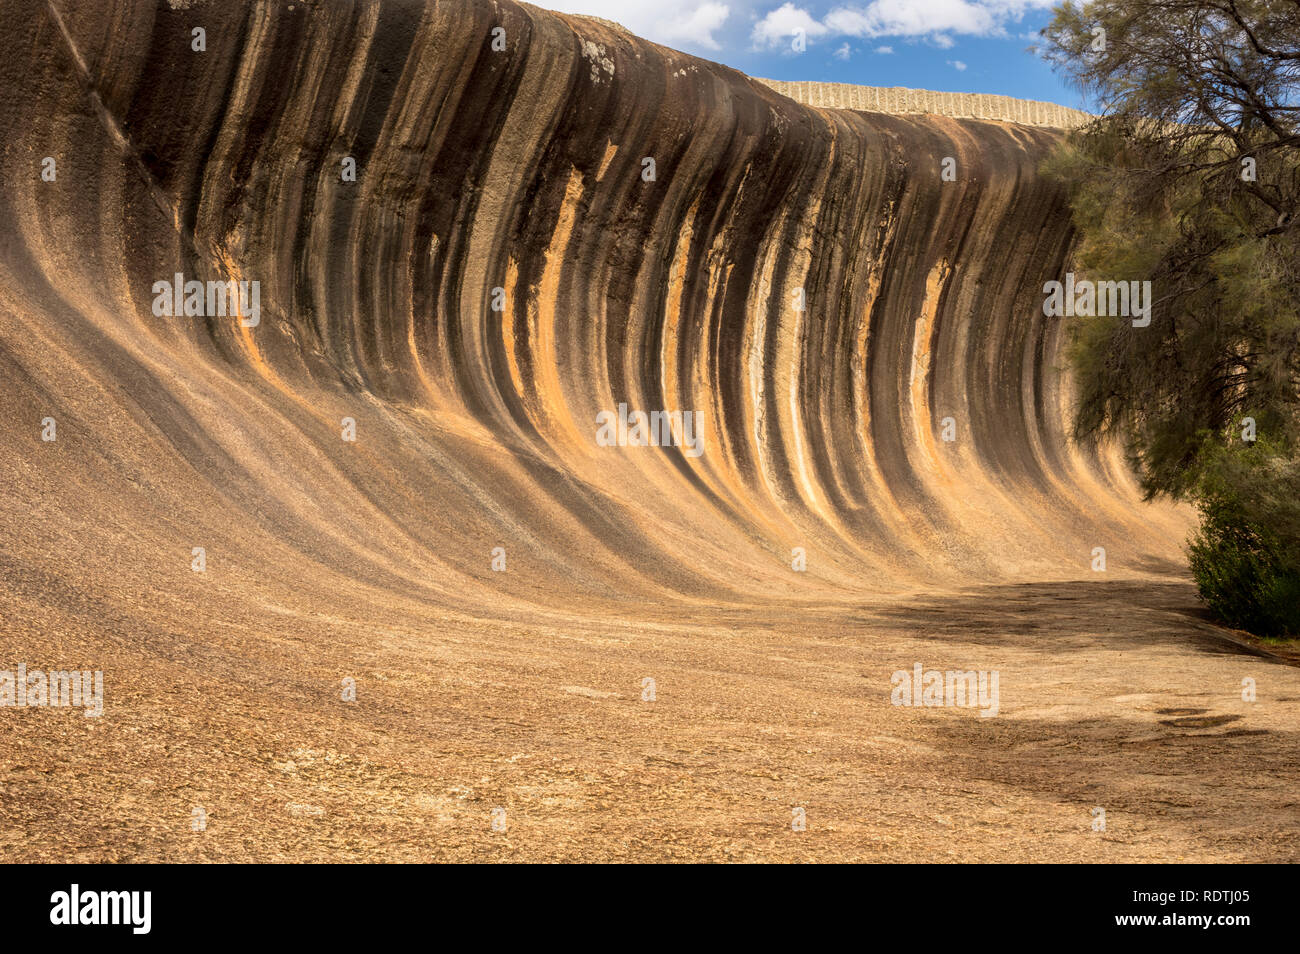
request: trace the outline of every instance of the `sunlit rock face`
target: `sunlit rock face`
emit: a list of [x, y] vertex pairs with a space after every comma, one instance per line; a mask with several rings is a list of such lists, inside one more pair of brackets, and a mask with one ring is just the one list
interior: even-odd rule
[[[152, 576], [140, 560], [201, 538], [251, 574], [316, 581], [326, 592], [365, 585], [475, 611], [558, 599], [772, 600], [978, 581], [1088, 577], [1097, 546], [1115, 574], [1167, 569], [1185, 528], [1181, 515], [1140, 505], [1121, 463], [1074, 450], [1065, 438], [1070, 390], [1062, 377], [1064, 322], [1042, 317], [1042, 286], [1065, 270], [1072, 239], [1063, 194], [1035, 171], [1060, 133], [1006, 123], [807, 108], [732, 70], [642, 41], [611, 24], [505, 3], [122, 3], [17, 5], [4, 36], [3, 173], [6, 440], [12, 452], [48, 414], [61, 432], [33, 473], [15, 472], [32, 454], [5, 454], [11, 484], [48, 508], [42, 539], [112, 538], [121, 576]], [[211, 309], [209, 282], [258, 283], [259, 308]], [[671, 414], [688, 414], [698, 448], [685, 446]], [[629, 427], [598, 440], [599, 420], [620, 417]], [[504, 547], [510, 571], [491, 573], [488, 553]], [[54, 182], [39, 175], [44, 156], [56, 159]], [[191, 309], [184, 282], [203, 283]]]

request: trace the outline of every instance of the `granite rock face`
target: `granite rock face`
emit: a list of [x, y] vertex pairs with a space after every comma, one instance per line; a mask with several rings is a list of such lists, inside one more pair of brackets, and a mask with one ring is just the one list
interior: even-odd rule
[[[1096, 545], [1119, 574], [1177, 558], [1181, 520], [1138, 504], [1123, 466], [1074, 451], [1062, 435], [1070, 395], [1059, 371], [1063, 324], [1041, 316], [1042, 284], [1063, 272], [1072, 239], [1062, 195], [1034, 171], [1058, 134], [1022, 125], [809, 109], [731, 70], [644, 42], [612, 25], [506, 3], [31, 4], [4, 39], [7, 274], [13, 425], [27, 435], [49, 413], [65, 437], [120, 459], [108, 481], [159, 460], [182, 471], [151, 498], [133, 483], [103, 506], [126, 522], [138, 506], [179, 520], [201, 485], [293, 549], [349, 575], [437, 565], [436, 585], [475, 604], [498, 590], [529, 597], [524, 573], [481, 578], [485, 555], [499, 545], [589, 596], [688, 595], [726, 600], [980, 580], [1086, 577]], [[154, 315], [155, 282], [259, 282], [258, 326], [223, 315]], [[691, 411], [703, 452], [598, 443], [597, 415]], [[65, 464], [88, 481], [103, 468], [84, 452]], [[791, 572], [795, 546], [809, 555], [805, 574]], [[343, 417], [356, 420], [356, 443], [341, 439]], [[44, 156], [57, 161], [54, 183], [39, 176]]]

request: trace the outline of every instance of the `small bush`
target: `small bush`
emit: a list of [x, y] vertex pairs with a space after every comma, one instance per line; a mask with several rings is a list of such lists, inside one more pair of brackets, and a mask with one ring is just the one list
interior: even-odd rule
[[1204, 471], [1199, 496], [1202, 522], [1189, 547], [1190, 565], [1201, 596], [1214, 614], [1226, 624], [1268, 638], [1300, 638], [1300, 470], [1295, 463], [1262, 447], [1217, 456]]

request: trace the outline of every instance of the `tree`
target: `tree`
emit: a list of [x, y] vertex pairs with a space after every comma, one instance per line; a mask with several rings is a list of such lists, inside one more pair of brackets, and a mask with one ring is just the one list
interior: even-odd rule
[[[1290, 473], [1300, 441], [1300, 30], [1300, 0], [1097, 0], [1063, 4], [1044, 32], [1043, 56], [1097, 104], [1101, 117], [1071, 136], [1046, 169], [1069, 186], [1079, 239], [1076, 268], [1099, 280], [1151, 280], [1153, 320], [1144, 328], [1118, 318], [1076, 319], [1071, 354], [1079, 386], [1075, 436], [1088, 442], [1113, 434], [1123, 441], [1148, 496], [1163, 494], [1200, 502], [1204, 521], [1192, 564], [1203, 594], [1217, 544], [1226, 542], [1225, 513], [1248, 514], [1250, 493]], [[1300, 550], [1300, 536], [1278, 540], [1273, 536], [1269, 546]], [[1224, 508], [1225, 494], [1246, 510]]]

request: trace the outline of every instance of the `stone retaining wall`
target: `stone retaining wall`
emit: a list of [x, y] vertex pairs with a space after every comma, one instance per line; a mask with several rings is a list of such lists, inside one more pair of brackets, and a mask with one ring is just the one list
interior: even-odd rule
[[1094, 117], [1087, 113], [1050, 103], [1024, 100], [998, 95], [941, 92], [894, 87], [872, 87], [847, 84], [804, 81], [788, 82], [754, 78], [760, 83], [799, 102], [813, 107], [840, 108], [894, 114], [933, 114], [958, 118], [982, 119], [1028, 125], [1068, 129], [1084, 125]]

